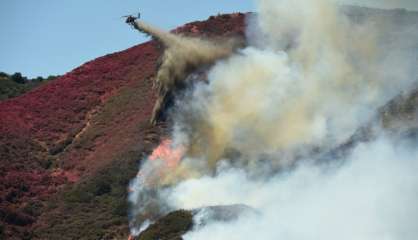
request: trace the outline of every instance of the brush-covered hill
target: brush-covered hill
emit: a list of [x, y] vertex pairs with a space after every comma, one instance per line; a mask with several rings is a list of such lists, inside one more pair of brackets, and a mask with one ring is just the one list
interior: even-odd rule
[[[156, 95], [152, 80], [155, 76], [157, 64], [162, 50], [160, 45], [153, 40], [120, 52], [107, 55], [86, 63], [70, 72], [21, 96], [0, 102], [0, 185], [0, 239], [112, 239], [117, 236], [125, 237], [128, 233], [127, 204], [126, 198], [128, 181], [135, 176], [140, 159], [157, 144], [165, 125], [153, 126], [149, 123]], [[189, 23], [175, 30], [175, 32], [193, 35], [220, 36], [230, 34], [244, 36], [245, 23], [243, 14], [211, 16], [207, 21]]]
[[[85, 64], [62, 76], [18, 97], [0, 102], [0, 239], [126, 239], [129, 233], [128, 220], [127, 185], [137, 172], [140, 160], [151, 152], [165, 133], [167, 127], [165, 123], [161, 123], [156, 126], [150, 124], [153, 107], [158, 94], [153, 87], [153, 81], [163, 48], [153, 40], [120, 52], [101, 57]], [[245, 14], [232, 14], [214, 16], [205, 21], [189, 23], [173, 31], [196, 36], [213, 36], [236, 35], [245, 37]], [[393, 100], [381, 109], [380, 120], [384, 126], [393, 129], [401, 129], [395, 124], [403, 123], [402, 128], [413, 132], [417, 127], [416, 111], [418, 104], [418, 89]], [[165, 229], [169, 234], [175, 233], [175, 239], [181, 238], [180, 234], [190, 228], [191, 216], [187, 211], [177, 211], [160, 220], [161, 224], [172, 223], [173, 230]], [[161, 228], [156, 222], [148, 231], [147, 239], [164, 238], [157, 230]], [[357, 13], [349, 12], [359, 20], [370, 10], [362, 10]], [[397, 12], [378, 10], [378, 14], [387, 14], [397, 16]], [[416, 18], [416, 14], [408, 13], [411, 18]]]

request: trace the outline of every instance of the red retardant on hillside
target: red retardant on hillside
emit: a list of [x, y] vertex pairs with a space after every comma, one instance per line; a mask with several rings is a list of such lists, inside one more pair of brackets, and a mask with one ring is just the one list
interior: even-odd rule
[[[42, 206], [45, 201], [65, 186], [76, 183], [82, 179], [91, 176], [103, 166], [111, 163], [115, 157], [146, 143], [148, 132], [159, 133], [148, 123], [156, 97], [152, 84], [156, 71], [156, 64], [162, 50], [154, 40], [123, 51], [95, 59], [54, 80], [19, 97], [0, 102], [0, 221], [3, 233], [6, 238], [19, 239], [26, 235], [42, 213], [34, 213], [28, 210], [28, 206]], [[245, 27], [245, 15], [240, 14], [213, 16], [208, 21], [190, 23], [173, 31], [196, 36], [219, 36], [229, 34], [243, 36]]]

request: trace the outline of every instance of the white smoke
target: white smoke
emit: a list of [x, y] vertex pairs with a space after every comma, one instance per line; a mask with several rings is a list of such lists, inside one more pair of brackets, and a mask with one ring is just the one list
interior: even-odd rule
[[[401, 38], [407, 35], [393, 36], [385, 32], [394, 28], [387, 24], [381, 25], [371, 20], [358, 24], [352, 24], [331, 1], [323, 0], [273, 1], [264, 0], [259, 2], [259, 11], [255, 22], [250, 23], [250, 36], [255, 36], [250, 42], [255, 43], [226, 60], [218, 62], [208, 73], [209, 84], [197, 86], [190, 100], [180, 102], [180, 108], [187, 108], [183, 115], [197, 115], [199, 119], [185, 119], [181, 117], [177, 124], [189, 132], [183, 136], [190, 137], [185, 142], [189, 143], [193, 158], [202, 159], [207, 165], [203, 164], [205, 169], [214, 167], [218, 161], [225, 157], [225, 152], [232, 149], [249, 159], [250, 166], [261, 154], [280, 154], [280, 165], [285, 162], [283, 153], [291, 163], [295, 152], [300, 153], [300, 149], [319, 148], [331, 148], [340, 144], [375, 115], [378, 108], [403, 90], [407, 89], [416, 79], [416, 54], [410, 54], [415, 44]], [[394, 48], [395, 43], [404, 46]]]
[[169, 196], [169, 202], [174, 204], [176, 208], [193, 208], [217, 204], [231, 204], [242, 203], [258, 209], [262, 214], [244, 216], [233, 223], [214, 223], [184, 236], [184, 240], [223, 239], [239, 240], [250, 239], [284, 239], [291, 240], [314, 239], [361, 239], [370, 240], [393, 239], [414, 240], [418, 235], [418, 230], [415, 225], [418, 214], [416, 202], [418, 198], [418, 160], [418, 149], [399, 146], [382, 137], [379, 141], [358, 146], [346, 160], [345, 165], [337, 171], [332, 171], [307, 163], [302, 164], [294, 171], [277, 175], [265, 181], [253, 181], [244, 172], [237, 169], [229, 169], [214, 177], [207, 177], [197, 180], [187, 180], [176, 187]]
[[[418, 22], [400, 26], [379, 13], [377, 17], [364, 12], [361, 18], [348, 18], [352, 13], [340, 8], [332, 0], [296, 0], [292, 1], [258, 0], [258, 15], [249, 21], [248, 34], [250, 46], [217, 63], [208, 72], [208, 83], [198, 84], [177, 102], [172, 140], [186, 149], [183, 158], [170, 177], [170, 183], [164, 180], [164, 188], [153, 189], [157, 200], [166, 210], [189, 209], [218, 205], [244, 204], [256, 209], [260, 214], [246, 215], [231, 223], [214, 221], [185, 235], [184, 239], [326, 239], [415, 239], [418, 233], [413, 224], [418, 216], [418, 208], [414, 203], [418, 198], [418, 177], [413, 175], [418, 169], [418, 152], [414, 141], [411, 146], [382, 134], [373, 141], [359, 145], [348, 155], [332, 159], [331, 164], [319, 164], [315, 156], [324, 154], [346, 142], [361, 127], [372, 122], [379, 128], [376, 116], [380, 107], [403, 91], [407, 91], [417, 79]], [[132, 193], [132, 201], [140, 207], [144, 192]]]

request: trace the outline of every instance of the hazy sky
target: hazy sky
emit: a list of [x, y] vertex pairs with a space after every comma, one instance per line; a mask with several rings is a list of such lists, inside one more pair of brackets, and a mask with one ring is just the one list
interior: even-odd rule
[[185, 0], [168, 1], [154, 0], [79, 0], [0, 0], [0, 28], [2, 32], [0, 36], [0, 70], [8, 73], [19, 72], [31, 77], [38, 76], [46, 76], [52, 74], [63, 74], [85, 62], [106, 54], [125, 49], [146, 40], [144, 36], [128, 27], [120, 16], [140, 11], [144, 20], [167, 30], [191, 21], [207, 19], [211, 15], [240, 11], [249, 11], [253, 10], [252, 0], [230, 0], [226, 1], [220, 0], [201, 1]]
[[[85, 62], [106, 54], [122, 50], [144, 41], [146, 38], [128, 27], [119, 16], [141, 11], [143, 19], [165, 29], [171, 29], [190, 21], [207, 19], [211, 15], [241, 11], [254, 11], [253, 0], [208, 0], [204, 1], [182, 0], [171, 1], [151, 0], [51, 0], [0, 0], [0, 28], [2, 32], [0, 36], [0, 70], [8, 73], [19, 72], [31, 77], [65, 73]], [[418, 9], [418, 0], [338, 0], [346, 2], [365, 4], [381, 7], [403, 7], [413, 9]]]
[[346, 3], [348, 3], [357, 5], [361, 5], [371, 7], [384, 8], [388, 9], [399, 8], [404, 8], [412, 10], [418, 10], [418, 0], [339, 0]]

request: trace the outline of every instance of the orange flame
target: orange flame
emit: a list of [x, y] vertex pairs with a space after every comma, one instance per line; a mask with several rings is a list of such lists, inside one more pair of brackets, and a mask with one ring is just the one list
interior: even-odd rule
[[184, 154], [184, 147], [174, 147], [171, 139], [164, 139], [156, 149], [154, 149], [150, 157], [149, 156], [149, 160], [154, 161], [158, 159], [162, 160], [168, 168], [173, 168], [177, 166], [182, 158]]
[[[161, 141], [160, 145], [153, 150], [152, 154], [148, 157], [147, 161], [160, 161], [164, 164], [157, 164], [157, 169], [152, 169], [154, 170], [151, 174], [145, 173], [141, 170], [137, 173], [137, 178], [140, 178], [144, 180], [144, 184], [149, 187], [153, 187], [157, 186], [161, 184], [162, 180], [174, 172], [179, 165], [185, 153], [185, 146], [174, 146], [172, 139], [165, 139]], [[128, 240], [135, 240], [137, 237], [129, 234]], [[128, 192], [136, 191], [133, 188], [128, 188]]]
[[[163, 164], [158, 164], [154, 166], [153, 172], [145, 172], [141, 170], [138, 172], [137, 177], [143, 180], [146, 185], [151, 187], [156, 186], [162, 184], [170, 178], [170, 174], [176, 174], [176, 169], [179, 165], [185, 153], [185, 147], [181, 146], [174, 146], [172, 139], [165, 139], [161, 141], [159, 146], [153, 150], [152, 154], [148, 157], [147, 161], [159, 161]], [[132, 189], [128, 189], [129, 192], [135, 191]]]

